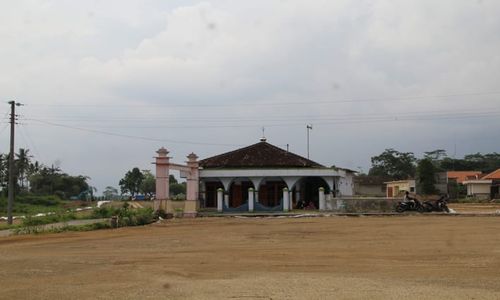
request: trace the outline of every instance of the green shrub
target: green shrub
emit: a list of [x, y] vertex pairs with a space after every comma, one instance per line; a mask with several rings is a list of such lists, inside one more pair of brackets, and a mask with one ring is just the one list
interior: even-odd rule
[[61, 201], [59, 197], [55, 196], [41, 196], [29, 195], [26, 195], [22, 196], [16, 197], [16, 202], [19, 203], [34, 205], [47, 206], [53, 206], [60, 205]]
[[137, 226], [149, 224], [153, 222], [157, 218], [153, 212], [153, 208], [128, 209], [129, 205], [125, 206], [121, 208], [103, 207], [94, 209], [92, 213], [92, 218], [109, 218], [113, 216], [118, 216], [118, 227], [129, 226]]
[[142, 208], [140, 209], [132, 210], [126, 209], [122, 209], [118, 215], [118, 227], [129, 226], [137, 226], [146, 225], [154, 222], [154, 217], [152, 208]]
[[167, 214], [164, 209], [159, 209], [154, 212], [153, 217], [156, 221], [157, 220], [161, 218], [165, 219], [167, 218]]
[[186, 195], [182, 193], [181, 193], [179, 194], [178, 194], [172, 197], [172, 200], [175, 201], [181, 201], [186, 200]]
[[91, 218], [97, 219], [102, 218], [110, 218], [110, 217], [119, 215], [122, 209], [118, 208], [108, 207], [99, 207], [101, 208], [96, 208], [92, 211]]

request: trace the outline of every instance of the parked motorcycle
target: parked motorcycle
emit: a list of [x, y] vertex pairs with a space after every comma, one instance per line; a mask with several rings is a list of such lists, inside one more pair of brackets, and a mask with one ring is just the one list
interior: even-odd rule
[[397, 206], [396, 207], [396, 212], [401, 213], [405, 211], [416, 211], [421, 213], [425, 211], [425, 209], [421, 202], [416, 199], [413, 199], [413, 201], [405, 202], [402, 201], [398, 202]]
[[438, 200], [432, 201], [425, 201], [423, 204], [425, 211], [430, 212], [436, 211], [437, 212], [445, 212], [449, 213], [450, 211], [447, 205], [448, 196], [446, 195], [442, 195]]

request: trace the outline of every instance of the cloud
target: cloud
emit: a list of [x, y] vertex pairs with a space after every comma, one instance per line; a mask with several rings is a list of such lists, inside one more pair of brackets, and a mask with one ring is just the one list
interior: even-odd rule
[[[355, 168], [360, 165], [367, 169], [370, 157], [390, 147], [407, 151], [425, 151], [453, 146], [457, 140], [477, 139], [477, 151], [493, 151], [500, 145], [485, 141], [487, 129], [500, 129], [492, 119], [418, 119], [403, 121], [410, 115], [498, 110], [498, 95], [485, 93], [496, 92], [500, 67], [499, 4], [495, 1], [361, 1], [300, 1], [257, 0], [249, 1], [101, 1], [70, 3], [55, 1], [20, 1], [0, 6], [0, 16], [4, 25], [0, 29], [0, 66], [4, 75], [0, 76], [0, 89], [7, 98], [13, 96], [29, 105], [23, 108], [26, 116], [77, 126], [135, 135], [176, 140], [226, 144], [249, 144], [257, 140], [264, 125], [270, 142], [281, 145], [290, 144], [292, 151], [305, 154], [305, 123], [315, 123], [311, 138], [313, 158], [323, 163]], [[148, 158], [158, 146], [170, 147], [178, 158], [194, 150], [202, 157], [226, 151], [229, 147], [197, 146], [179, 143], [132, 141], [127, 139], [106, 137], [31, 123], [34, 139], [48, 160], [60, 159], [76, 172], [86, 172], [105, 186], [125, 169]], [[85, 147], [64, 151], [54, 145], [54, 141], [84, 141]], [[120, 148], [115, 161], [109, 161], [110, 149]], [[373, 121], [373, 118], [390, 118], [394, 121]], [[289, 103], [281, 106], [251, 104]], [[92, 106], [75, 107], [63, 105], [87, 104]], [[461, 93], [454, 97], [430, 97]], [[85, 167], [77, 160], [78, 156], [85, 160]], [[157, 126], [182, 128], [144, 128]], [[341, 101], [375, 99], [359, 102]]]

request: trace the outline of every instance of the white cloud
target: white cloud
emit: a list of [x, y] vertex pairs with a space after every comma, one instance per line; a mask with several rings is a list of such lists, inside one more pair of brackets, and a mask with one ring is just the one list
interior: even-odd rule
[[[376, 101], [323, 105], [315, 102], [361, 99], [496, 92], [500, 66], [499, 3], [495, 1], [357, 1], [257, 1], [250, 1], [91, 1], [84, 2], [44, 1], [21, 1], [1, 5], [0, 48], [0, 88], [5, 98], [15, 97], [30, 105], [23, 108], [27, 116], [45, 118], [65, 124], [104, 129], [114, 132], [169, 139], [236, 144], [247, 144], [257, 140], [260, 125], [298, 123], [304, 126], [268, 127], [269, 140], [281, 145], [290, 143], [293, 151], [304, 153], [306, 123], [316, 123], [312, 138], [313, 158], [323, 163], [366, 168], [370, 157], [390, 147], [419, 151], [448, 147], [458, 140], [478, 139], [476, 151], [495, 151], [499, 145], [480, 141], [489, 127], [499, 128], [491, 119], [469, 120], [417, 120], [410, 122], [394, 122], [322, 125], [319, 119], [339, 116], [346, 118], [361, 114], [367, 118], [390, 115], [400, 119], [413, 112], [493, 110], [498, 106], [497, 95], [421, 98], [410, 101]], [[192, 151], [204, 156], [227, 150], [229, 147], [209, 147], [157, 142], [131, 142], [127, 139], [104, 137], [30, 123], [35, 141], [48, 160], [59, 158], [72, 170], [86, 173], [97, 180], [99, 185], [116, 185], [116, 175], [137, 162], [148, 159], [157, 147], [164, 145], [172, 149], [178, 158]], [[249, 103], [309, 102], [303, 105], [276, 106], [222, 106], [234, 103]], [[80, 139], [85, 146], [63, 152], [53, 141], [61, 139], [77, 143]], [[140, 129], [148, 126], [163, 125], [190, 126], [203, 124], [207, 128], [163, 129]], [[42, 107], [35, 104], [79, 104], [83, 103], [111, 106], [81, 107]], [[213, 128], [209, 125], [236, 125], [254, 124], [254, 128]], [[201, 107], [165, 107], [160, 105], [200, 103]], [[120, 148], [116, 161], [109, 161], [109, 148]], [[144, 143], [143, 147], [129, 147], [130, 143]], [[81, 156], [85, 163], [85, 170], [76, 158]], [[152, 104], [152, 108], [127, 106]], [[105, 160], [109, 175], [102, 169]]]

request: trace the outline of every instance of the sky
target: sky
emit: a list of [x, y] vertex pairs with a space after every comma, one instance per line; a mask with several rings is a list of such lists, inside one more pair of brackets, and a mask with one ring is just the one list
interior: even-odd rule
[[107, 186], [118, 187], [118, 181], [133, 167], [152, 170], [155, 151], [162, 146], [168, 149], [173, 162], [182, 163], [191, 151], [204, 158], [258, 142], [264, 131], [268, 142], [307, 157], [307, 127], [310, 123], [310, 159], [325, 165], [368, 171], [371, 158], [389, 148], [422, 156], [425, 151], [445, 149], [451, 157], [462, 157], [466, 154], [500, 152], [500, 0], [468, 0], [346, 1], [342, 0], [162, 1], [91, 0], [87, 1], [0, 1], [0, 97], [1, 101], [0, 152], [8, 153], [8, 101], [14, 100], [25, 105], [17, 108], [16, 148], [28, 148], [35, 159], [47, 165], [55, 165], [72, 175], [87, 175], [100, 193]]

